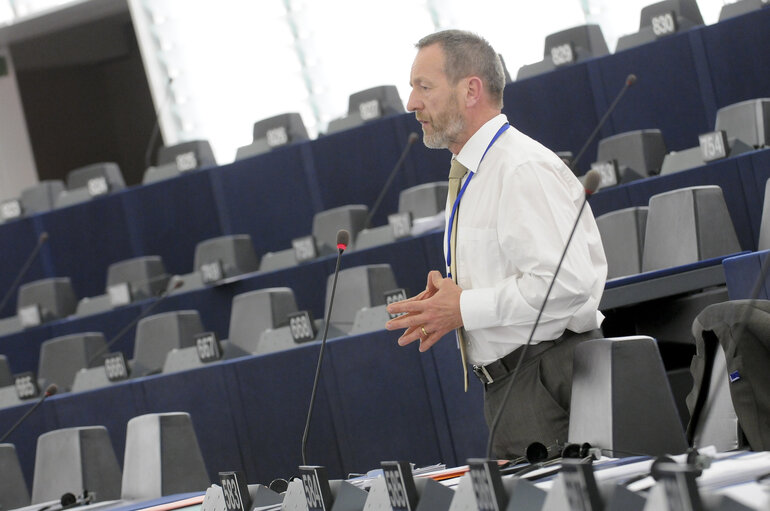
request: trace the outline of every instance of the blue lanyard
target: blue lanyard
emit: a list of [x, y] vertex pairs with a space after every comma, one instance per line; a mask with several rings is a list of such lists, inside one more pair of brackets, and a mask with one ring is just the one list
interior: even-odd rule
[[[447, 229], [447, 248], [446, 253], [447, 269], [451, 268], [451, 237], [455, 215], [458, 209], [460, 201], [475, 172], [470, 171], [467, 178], [454, 202], [450, 216]], [[501, 126], [490, 142], [479, 161], [479, 166], [489, 150], [503, 132], [507, 130], [511, 125], [507, 122]], [[448, 278], [452, 278], [451, 270], [448, 270]]]

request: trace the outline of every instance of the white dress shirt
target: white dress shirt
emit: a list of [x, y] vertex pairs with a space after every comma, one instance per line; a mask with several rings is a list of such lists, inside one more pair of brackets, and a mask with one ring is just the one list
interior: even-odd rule
[[[511, 126], [493, 144], [482, 161], [482, 156], [499, 128], [507, 121], [502, 113], [486, 123], [467, 142], [455, 158], [475, 174], [460, 201], [457, 229], [457, 279], [462, 290], [460, 305], [468, 349], [469, 363], [486, 364], [504, 356], [527, 341], [539, 310], [584, 197], [584, 188], [568, 167], [551, 151]], [[606, 280], [607, 264], [599, 232], [588, 204], [583, 213], [534, 336], [533, 343], [558, 338], [567, 329], [580, 333], [599, 327], [603, 319], [598, 307]], [[448, 219], [453, 204], [447, 204], [446, 215]]]

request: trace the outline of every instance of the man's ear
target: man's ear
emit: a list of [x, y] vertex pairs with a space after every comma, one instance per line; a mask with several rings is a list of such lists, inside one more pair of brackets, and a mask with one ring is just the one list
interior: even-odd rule
[[470, 76], [472, 77], [466, 78], [467, 82], [465, 100], [468, 107], [478, 104], [481, 100], [483, 92], [483, 84], [480, 78], [476, 76]]

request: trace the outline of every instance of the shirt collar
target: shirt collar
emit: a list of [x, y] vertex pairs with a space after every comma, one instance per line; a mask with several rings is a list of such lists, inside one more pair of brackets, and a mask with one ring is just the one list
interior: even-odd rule
[[489, 144], [501, 126], [507, 122], [507, 117], [503, 114], [499, 114], [488, 121], [475, 132], [466, 143], [458, 154], [454, 157], [464, 166], [473, 172], [477, 172], [483, 156]]

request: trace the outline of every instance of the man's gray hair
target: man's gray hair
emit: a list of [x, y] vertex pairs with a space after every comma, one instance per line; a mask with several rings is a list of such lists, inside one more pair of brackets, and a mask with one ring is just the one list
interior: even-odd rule
[[444, 71], [450, 83], [454, 86], [460, 79], [470, 76], [476, 76], [480, 77], [486, 89], [499, 108], [503, 107], [503, 90], [505, 86], [505, 77], [502, 63], [499, 56], [488, 42], [483, 38], [470, 32], [458, 30], [446, 30], [431, 34], [421, 39], [415, 46], [419, 49], [438, 43], [444, 51], [445, 59]]

